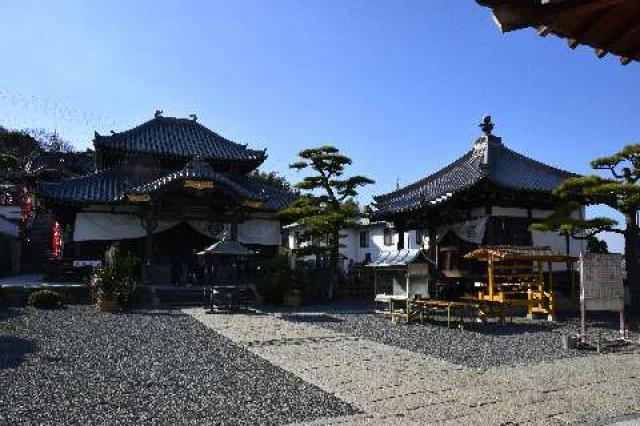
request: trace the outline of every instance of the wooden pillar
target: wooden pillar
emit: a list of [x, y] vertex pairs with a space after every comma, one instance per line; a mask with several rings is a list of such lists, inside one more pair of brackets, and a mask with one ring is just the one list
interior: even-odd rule
[[398, 235], [397, 250], [401, 250], [405, 248], [404, 241], [404, 234], [405, 230], [403, 225], [396, 225], [396, 228]]
[[549, 282], [548, 287], [549, 292], [548, 303], [548, 321], [555, 321], [555, 297], [554, 293], [553, 270], [553, 262], [548, 262], [548, 277]]
[[141, 223], [146, 233], [145, 237], [144, 252], [142, 268], [142, 279], [144, 283], [150, 283], [151, 275], [150, 274], [153, 262], [153, 233], [157, 227], [158, 223], [151, 208], [145, 208], [141, 215]]
[[427, 252], [427, 256], [433, 263], [428, 266], [428, 297], [437, 297], [437, 279], [439, 270], [438, 253], [436, 241], [437, 236], [435, 227], [431, 226], [428, 226], [427, 229], [429, 244]]
[[245, 220], [245, 215], [243, 210], [239, 208], [235, 207], [231, 207], [227, 212], [229, 220], [230, 230], [230, 234], [228, 238], [232, 241], [237, 241], [238, 237], [238, 224]]
[[238, 222], [235, 218], [232, 220], [231, 227], [231, 237], [230, 235], [231, 241], [237, 241], [238, 233]]
[[490, 255], [489, 259], [488, 260], [488, 285], [489, 299], [493, 301], [494, 293], [494, 287], [495, 283], [494, 274], [494, 265], [493, 256]]

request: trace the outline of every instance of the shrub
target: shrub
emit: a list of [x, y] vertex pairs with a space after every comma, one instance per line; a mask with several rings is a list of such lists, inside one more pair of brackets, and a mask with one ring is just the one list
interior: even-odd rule
[[271, 259], [265, 259], [258, 262], [256, 274], [256, 290], [263, 298], [265, 302], [269, 303], [278, 304], [282, 303], [284, 296], [288, 289], [289, 285], [287, 277], [291, 274], [286, 256], [278, 256]]
[[57, 292], [50, 290], [45, 289], [43, 290], [37, 290], [31, 293], [28, 298], [27, 304], [34, 307], [41, 309], [52, 309], [57, 308], [62, 306], [62, 301], [61, 296]]
[[297, 271], [291, 270], [289, 266], [289, 261], [286, 255], [279, 255], [273, 258], [263, 260], [258, 263], [258, 267], [256, 275], [256, 290], [263, 298], [265, 302], [269, 303], [278, 304], [282, 303], [286, 294], [292, 290], [298, 290], [303, 297], [307, 286], [304, 276]]
[[95, 296], [99, 299], [119, 302], [125, 304], [129, 302], [135, 290], [135, 282], [133, 278], [134, 270], [139, 261], [137, 258], [124, 251], [119, 243], [114, 243], [107, 252], [105, 258], [105, 266], [94, 271], [94, 274], [89, 283], [94, 292]]

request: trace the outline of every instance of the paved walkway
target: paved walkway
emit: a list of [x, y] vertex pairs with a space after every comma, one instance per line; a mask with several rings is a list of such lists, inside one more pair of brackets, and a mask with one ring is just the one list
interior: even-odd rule
[[584, 357], [528, 366], [498, 367], [483, 370], [464, 367], [432, 357], [348, 335], [310, 324], [289, 322], [271, 314], [206, 315], [203, 309], [186, 309], [187, 313], [222, 335], [285, 370], [359, 408], [364, 414], [346, 417], [320, 419], [310, 424], [318, 425], [359, 424], [440, 424], [453, 425], [494, 424], [525, 424], [548, 425], [579, 423], [606, 423], [625, 415], [640, 414], [640, 358], [637, 354]]
[[0, 278], [0, 287], [10, 288], [8, 287], [27, 288], [56, 287], [81, 287], [86, 285], [82, 283], [63, 282], [45, 281], [42, 274], [20, 274], [22, 275], [17, 275]]

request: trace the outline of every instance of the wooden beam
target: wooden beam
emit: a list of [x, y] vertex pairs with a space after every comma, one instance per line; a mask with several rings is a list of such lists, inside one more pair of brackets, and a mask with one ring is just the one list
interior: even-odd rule
[[493, 11], [493, 15], [499, 27], [502, 32], [507, 32], [523, 28], [528, 26], [551, 25], [555, 22], [567, 19], [574, 19], [578, 16], [591, 13], [621, 4], [628, 0], [568, 0], [546, 4], [522, 6], [513, 4], [508, 0], [495, 1], [477, 0], [481, 4], [490, 7]]
[[619, 34], [617, 34], [609, 40], [608, 39], [609, 50], [613, 52], [620, 52], [622, 56], [633, 57], [633, 55], [624, 55], [624, 53], [628, 48], [631, 43], [632, 46], [637, 45], [640, 38], [640, 8], [638, 13], [632, 17], [626, 30]]
[[542, 25], [537, 28], [538, 34], [539, 36], [544, 37], [551, 33], [553, 27], [545, 25]]
[[622, 64], [623, 65], [627, 65], [632, 61], [640, 61], [640, 49], [636, 49], [635, 51], [630, 54], [623, 56], [620, 60]]
[[603, 58], [608, 52], [604, 49], [600, 48], [596, 48], [595, 51], [596, 56], [599, 58]]

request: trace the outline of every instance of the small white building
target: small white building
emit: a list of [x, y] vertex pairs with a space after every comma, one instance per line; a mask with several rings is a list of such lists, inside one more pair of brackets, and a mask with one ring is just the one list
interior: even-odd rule
[[[371, 221], [367, 218], [361, 218], [357, 227], [342, 230], [340, 254], [344, 257], [343, 268], [347, 268], [349, 264], [364, 263], [380, 256], [380, 252], [397, 250], [399, 235], [392, 223], [383, 221], [375, 222]], [[299, 250], [310, 246], [314, 243], [305, 237], [305, 228], [295, 223], [283, 228], [286, 234], [287, 248], [294, 253]], [[424, 248], [427, 241], [423, 238], [421, 233], [415, 230], [411, 230], [402, 233], [406, 249]], [[310, 262], [316, 261], [311, 255], [296, 259], [296, 261], [304, 260]]]

